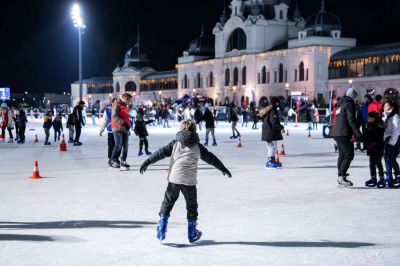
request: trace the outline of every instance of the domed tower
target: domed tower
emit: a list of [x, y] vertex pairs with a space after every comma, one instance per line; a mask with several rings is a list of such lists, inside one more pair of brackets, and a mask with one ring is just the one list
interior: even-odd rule
[[306, 21], [305, 25], [304, 30], [298, 33], [298, 38], [289, 41], [289, 48], [295, 48], [308, 46], [312, 45], [325, 46], [331, 47], [332, 54], [338, 51], [345, 49], [351, 48], [356, 46], [356, 40], [351, 38], [344, 38], [341, 36], [342, 28], [342, 24], [340, 18], [334, 14], [327, 11], [325, 4], [325, 0], [321, 0], [321, 9], [316, 13], [310, 16]]
[[215, 53], [214, 46], [214, 40], [213, 36], [206, 34], [204, 29], [204, 25], [203, 23], [201, 31], [200, 36], [191, 41], [188, 50], [184, 51], [183, 53], [183, 57], [179, 57], [178, 59], [178, 63], [189, 63], [201, 60], [210, 59], [208, 58], [213, 58]]
[[124, 64], [122, 67], [118, 67], [113, 71], [114, 89], [114, 93], [118, 94], [126, 92], [133, 93], [140, 93], [140, 82], [142, 77], [151, 73], [155, 73], [155, 70], [149, 66], [150, 62], [148, 56], [143, 52], [143, 48], [141, 43], [139, 26], [138, 28], [137, 43], [125, 53]]
[[195, 39], [191, 41], [188, 51], [189, 55], [198, 56], [210, 56], [210, 57], [214, 56], [214, 41], [212, 37], [213, 36], [206, 35], [204, 31], [204, 25], [203, 23], [200, 36]]
[[326, 11], [325, 6], [325, 0], [322, 0], [321, 4], [321, 8], [319, 12], [311, 16], [307, 19], [304, 32], [305, 31], [307, 32], [307, 36], [320, 36], [331, 37], [333, 31], [341, 32], [342, 28], [341, 20], [335, 15]]
[[138, 28], [138, 31], [137, 42], [134, 47], [130, 48], [125, 55], [124, 66], [122, 67], [127, 68], [135, 68], [138, 70], [148, 67], [150, 62], [147, 55], [143, 52], [143, 49], [141, 43], [140, 36], [140, 32]]

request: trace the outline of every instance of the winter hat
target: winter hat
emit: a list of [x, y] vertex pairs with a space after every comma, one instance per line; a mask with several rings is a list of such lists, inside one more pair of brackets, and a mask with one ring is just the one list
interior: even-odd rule
[[351, 98], [356, 98], [358, 94], [352, 87], [349, 87], [346, 92], [345, 96], [347, 96]]
[[1, 106], [1, 108], [7, 108], [7, 104], [6, 103], [2, 103]]

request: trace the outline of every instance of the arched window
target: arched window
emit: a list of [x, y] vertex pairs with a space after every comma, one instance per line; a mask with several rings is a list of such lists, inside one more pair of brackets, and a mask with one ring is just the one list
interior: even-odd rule
[[209, 75], [209, 87], [214, 87], [214, 81], [213, 72], [210, 72]]
[[281, 9], [279, 14], [280, 20], [283, 20], [283, 12]]
[[201, 74], [199, 73], [197, 73], [196, 80], [196, 88], [201, 88]]
[[120, 85], [118, 81], [116, 84], [116, 92], [119, 93], [120, 91]]
[[227, 52], [229, 52], [235, 49], [238, 50], [246, 50], [247, 46], [247, 38], [245, 32], [240, 27], [232, 32], [229, 38], [227, 45]]
[[284, 79], [284, 75], [283, 64], [280, 64], [279, 67], [279, 80], [278, 78], [279, 83], [282, 83]]
[[225, 86], [229, 86], [230, 84], [230, 72], [229, 67], [227, 70], [226, 68], [225, 75]]
[[238, 68], [234, 68], [233, 77], [233, 85], [236, 85], [234, 86], [238, 85], [239, 79], [239, 73]]
[[264, 84], [267, 82], [267, 74], [265, 65], [262, 69], [261, 74], [261, 83]]
[[246, 85], [247, 81], [247, 69], [246, 67], [247, 66], [243, 67], [242, 72], [242, 85]]
[[184, 89], [188, 88], [188, 78], [186, 74], [184, 75], [183, 84], [183, 88], [186, 88]]
[[302, 61], [299, 65], [299, 81], [304, 81], [305, 77], [304, 64]]
[[136, 89], [137, 87], [135, 83], [131, 81], [129, 81], [125, 86], [125, 91], [128, 92], [136, 92]]

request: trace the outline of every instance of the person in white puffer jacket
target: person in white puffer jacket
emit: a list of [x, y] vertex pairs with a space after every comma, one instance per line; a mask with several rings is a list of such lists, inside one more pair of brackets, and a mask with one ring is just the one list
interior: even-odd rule
[[[387, 101], [384, 105], [383, 121], [385, 122], [385, 131], [384, 135], [385, 143], [384, 159], [386, 168], [386, 181], [389, 188], [394, 188], [396, 185], [396, 183], [400, 183], [400, 172], [399, 165], [396, 160], [399, 154], [400, 150], [400, 143], [399, 139], [400, 135], [400, 117], [398, 114], [399, 109], [397, 104], [392, 102]], [[393, 177], [393, 170], [394, 172], [394, 180]]]

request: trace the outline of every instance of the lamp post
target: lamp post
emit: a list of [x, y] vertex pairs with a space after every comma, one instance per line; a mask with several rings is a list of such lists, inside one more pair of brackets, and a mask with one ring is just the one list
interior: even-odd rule
[[82, 38], [82, 32], [86, 27], [86, 26], [83, 21], [80, 7], [78, 4], [74, 4], [72, 8], [71, 15], [73, 22], [74, 26], [78, 29], [79, 49], [79, 101], [82, 101], [82, 93], [83, 95], [82, 88]]
[[233, 86], [233, 102], [236, 106], [236, 93], [237, 87], [235, 86]]
[[[287, 83], [285, 84], [286, 96], [286, 102], [289, 98], [289, 95], [290, 87], [289, 83]], [[290, 108], [292, 108], [292, 95], [290, 95], [289, 109]]]

